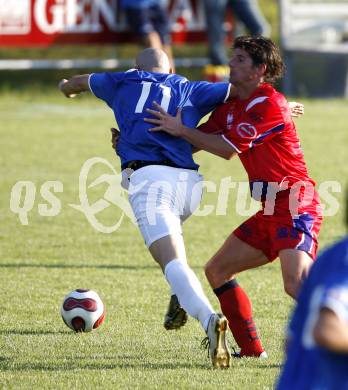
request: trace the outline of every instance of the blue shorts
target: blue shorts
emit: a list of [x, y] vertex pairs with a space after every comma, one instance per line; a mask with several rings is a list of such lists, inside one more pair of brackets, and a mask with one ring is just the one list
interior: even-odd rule
[[170, 40], [169, 21], [165, 9], [160, 6], [158, 4], [145, 8], [125, 8], [125, 12], [128, 24], [133, 31], [143, 39], [147, 34], [151, 32], [156, 31], [159, 35], [163, 44], [169, 44]]

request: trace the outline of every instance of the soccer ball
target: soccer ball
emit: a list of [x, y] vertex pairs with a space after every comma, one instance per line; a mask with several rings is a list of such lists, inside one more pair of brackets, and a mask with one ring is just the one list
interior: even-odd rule
[[99, 327], [103, 323], [105, 316], [105, 308], [103, 303], [98, 294], [94, 291], [86, 289], [76, 289], [68, 294], [64, 299], [61, 309], [61, 315], [64, 322], [67, 326], [77, 332], [89, 332]]

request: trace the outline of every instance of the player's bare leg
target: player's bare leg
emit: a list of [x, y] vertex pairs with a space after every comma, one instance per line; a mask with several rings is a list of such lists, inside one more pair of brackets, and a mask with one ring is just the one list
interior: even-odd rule
[[173, 259], [180, 258], [186, 260], [186, 252], [183, 239], [181, 235], [168, 235], [164, 237], [157, 240], [150, 245], [149, 250], [151, 254], [154, 259], [160, 266], [164, 273], [165, 268], [169, 262]]
[[293, 298], [296, 299], [300, 288], [303, 282], [307, 277], [310, 269], [313, 263], [312, 259], [306, 252], [294, 249], [284, 249], [279, 252], [279, 256], [280, 260], [283, 279], [284, 288], [285, 292]]
[[143, 42], [146, 47], [149, 47], [158, 49], [162, 49], [162, 44], [161, 39], [159, 35], [156, 31], [152, 31], [150, 32], [144, 36], [143, 41]]
[[216, 288], [231, 280], [240, 272], [267, 264], [268, 260], [262, 251], [255, 248], [244, 242], [238, 238], [232, 233], [226, 240], [225, 242], [215, 255], [209, 260], [205, 267], [206, 275], [213, 289]]
[[250, 301], [247, 295], [244, 291], [238, 284], [235, 277], [239, 272], [266, 264], [268, 260], [263, 252], [247, 244], [239, 239], [232, 233], [228, 238], [223, 245], [207, 264], [205, 268], [206, 275], [219, 300], [222, 311], [229, 321], [230, 328], [237, 343], [241, 349], [240, 356], [246, 356], [267, 357], [257, 334], [256, 327], [252, 317], [252, 309]]

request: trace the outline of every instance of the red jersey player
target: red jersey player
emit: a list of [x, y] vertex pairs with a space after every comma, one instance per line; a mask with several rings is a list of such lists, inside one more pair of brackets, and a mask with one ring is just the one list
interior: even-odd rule
[[169, 115], [156, 103], [158, 111], [148, 110], [157, 118], [146, 120], [157, 125], [152, 131], [165, 131], [170, 134], [182, 137], [198, 148], [228, 159], [237, 154], [248, 174], [252, 196], [262, 202], [262, 209], [236, 229], [207, 264], [205, 268], [206, 275], [219, 300], [223, 312], [227, 318], [234, 337], [241, 350], [238, 356], [249, 356], [266, 357], [254, 325], [250, 300], [245, 292], [236, 281], [236, 273], [263, 265], [280, 257], [285, 292], [295, 299], [299, 288], [315, 258], [318, 244], [317, 237], [322, 219], [319, 198], [314, 188], [315, 182], [309, 177], [294, 124], [291, 119], [289, 108], [285, 97], [274, 89], [271, 84], [283, 74], [283, 64], [278, 49], [271, 40], [261, 37], [239, 37], [234, 41], [233, 54], [230, 63], [230, 81], [236, 88], [238, 96], [217, 108], [206, 123], [198, 129], [188, 129], [181, 124], [180, 110], [175, 118]]
[[[236, 236], [254, 247], [262, 250], [269, 260], [275, 260], [280, 249], [296, 247], [300, 250], [304, 250], [314, 259], [317, 249], [317, 234], [320, 226], [321, 218], [315, 218], [320, 206], [318, 196], [314, 189], [315, 182], [309, 177], [296, 131], [286, 99], [268, 83], [262, 83], [248, 99], [236, 98], [229, 102], [218, 107], [213, 113], [208, 121], [201, 126], [200, 130], [206, 133], [219, 133], [224, 129], [221, 136], [235, 150], [248, 174], [251, 192], [254, 198], [263, 202], [263, 209], [234, 232]], [[290, 295], [295, 296], [297, 291], [289, 291]], [[260, 229], [256, 229], [255, 224], [261, 224]], [[268, 221], [277, 221], [276, 226]], [[284, 224], [279, 228], [278, 223]], [[249, 234], [250, 229], [254, 234]]]

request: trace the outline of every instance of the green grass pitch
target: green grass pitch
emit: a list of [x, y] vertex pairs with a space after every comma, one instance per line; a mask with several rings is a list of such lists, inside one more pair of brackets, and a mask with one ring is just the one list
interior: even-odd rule
[[[239, 280], [252, 299], [256, 322], [270, 359], [263, 361], [246, 359], [234, 360], [230, 369], [225, 371], [213, 370], [200, 342], [204, 335], [198, 323], [191, 318], [181, 331], [165, 332], [162, 322], [168, 299], [168, 288], [160, 271], [147, 252], [136, 228], [126, 217], [117, 232], [105, 234], [95, 231], [83, 215], [68, 205], [79, 203], [78, 180], [81, 167], [87, 159], [97, 156], [107, 159], [119, 170], [119, 164], [111, 149], [109, 128], [113, 123], [113, 116], [106, 106], [89, 96], [83, 96], [75, 100], [67, 100], [55, 90], [30, 90], [26, 92], [2, 92], [0, 98], [0, 157], [1, 163], [0, 202], [0, 272], [1, 276], [0, 327], [0, 387], [8, 389], [71, 389], [94, 388], [130, 389], [243, 389], [272, 389], [282, 364], [284, 330], [292, 303], [283, 293], [279, 262], [240, 275]], [[344, 190], [347, 186], [348, 168], [345, 160], [347, 147], [347, 102], [342, 100], [322, 101], [305, 101], [305, 117], [296, 120], [311, 175], [319, 183], [329, 180], [339, 182]], [[244, 218], [235, 211], [236, 190], [231, 190], [226, 217], [214, 212], [205, 217], [192, 217], [184, 227], [189, 262], [197, 273], [214, 307], [218, 310], [218, 302], [210, 290], [204, 276], [203, 266], [228, 235]], [[59, 314], [59, 306], [66, 293], [78, 287], [95, 289], [103, 299], [107, 310], [106, 322], [97, 330], [89, 334], [74, 334], [63, 323]], [[238, 160], [226, 161], [201, 152], [197, 157], [205, 178], [219, 184], [222, 177], [228, 176], [237, 181], [247, 180]], [[10, 210], [11, 189], [17, 181], [32, 181], [36, 189], [34, 206], [28, 214], [28, 226], [21, 225], [18, 215]], [[41, 186], [50, 179], [63, 183], [63, 192], [55, 194], [60, 199], [61, 211], [57, 216], [40, 216], [38, 206], [46, 203], [40, 192]], [[333, 194], [341, 205], [338, 215], [325, 218], [320, 237], [321, 249], [345, 233], [343, 218], [343, 193]], [[115, 207], [110, 207], [99, 214], [104, 224], [111, 224], [120, 217], [120, 211]], [[91, 198], [94, 202], [103, 196], [107, 186], [101, 185], [91, 189]], [[203, 205], [216, 204], [218, 193], [205, 193]], [[110, 173], [107, 168], [97, 167], [93, 174]]]

